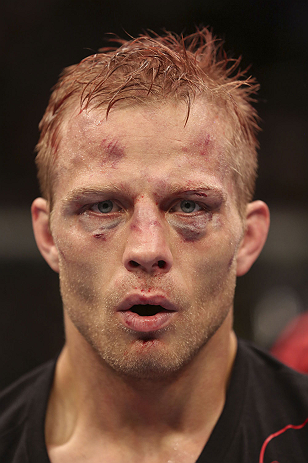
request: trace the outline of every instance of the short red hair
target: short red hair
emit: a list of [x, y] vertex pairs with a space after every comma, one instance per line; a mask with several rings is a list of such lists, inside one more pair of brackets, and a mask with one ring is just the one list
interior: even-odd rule
[[36, 162], [38, 170], [38, 177], [42, 194], [51, 204], [55, 171], [54, 167], [64, 123], [74, 109], [87, 110], [102, 108], [106, 111], [106, 118], [112, 107], [128, 104], [149, 104], [169, 99], [186, 102], [188, 119], [191, 102], [200, 95], [225, 111], [229, 152], [229, 163], [234, 172], [240, 207], [245, 206], [252, 198], [254, 192], [257, 164], [257, 146], [258, 116], [251, 103], [258, 86], [253, 78], [245, 76], [238, 68], [240, 60], [228, 59], [222, 47], [222, 41], [213, 36], [209, 29], [203, 28], [186, 37], [176, 35], [168, 32], [161, 36], [154, 34], [144, 34], [128, 41], [117, 39], [119, 47], [100, 48], [99, 52], [86, 58], [78, 64], [69, 67], [64, 70], [52, 92], [48, 106], [39, 126], [41, 133], [36, 149], [37, 153]]

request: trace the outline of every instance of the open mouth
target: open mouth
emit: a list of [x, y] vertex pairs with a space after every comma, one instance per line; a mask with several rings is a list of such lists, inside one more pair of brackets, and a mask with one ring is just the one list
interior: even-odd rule
[[177, 312], [176, 307], [163, 297], [144, 298], [146, 297], [134, 296], [136, 297], [127, 298], [119, 307], [117, 311], [118, 312], [118, 316], [123, 324], [128, 328], [139, 333], [150, 333], [160, 330], [170, 324]]
[[139, 304], [137, 305], [133, 305], [130, 309], [130, 311], [139, 315], [140, 316], [145, 317], [154, 316], [159, 313], [165, 312], [169, 311], [163, 308], [163, 307], [159, 305], [143, 304]]

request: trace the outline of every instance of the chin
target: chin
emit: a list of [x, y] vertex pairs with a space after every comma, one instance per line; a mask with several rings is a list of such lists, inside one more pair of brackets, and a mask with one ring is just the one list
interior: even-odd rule
[[107, 351], [97, 352], [102, 363], [112, 369], [117, 375], [127, 379], [144, 380], [151, 380], [151, 382], [163, 382], [173, 380], [182, 373], [198, 354], [207, 341], [203, 341], [201, 345], [194, 346], [186, 344], [179, 346], [169, 346], [169, 349], [162, 345], [162, 342], [156, 339], [142, 339], [134, 342], [134, 347], [130, 351], [123, 352], [123, 354]]

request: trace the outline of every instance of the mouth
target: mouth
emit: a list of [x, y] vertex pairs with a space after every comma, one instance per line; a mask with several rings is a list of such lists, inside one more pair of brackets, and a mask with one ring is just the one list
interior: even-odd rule
[[132, 297], [133, 298], [128, 298], [118, 310], [118, 316], [123, 325], [136, 332], [145, 333], [154, 332], [166, 327], [171, 321], [177, 312], [174, 306], [164, 298], [154, 298]]
[[158, 313], [165, 312], [163, 313], [170, 312], [164, 308], [160, 305], [144, 304], [136, 304], [138, 305], [134, 305], [128, 310], [142, 317], [152, 317], [158, 314]]

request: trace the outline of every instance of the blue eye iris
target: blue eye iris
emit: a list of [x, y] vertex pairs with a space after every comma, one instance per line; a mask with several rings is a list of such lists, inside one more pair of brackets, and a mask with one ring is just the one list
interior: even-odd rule
[[194, 201], [188, 200], [183, 200], [180, 205], [182, 211], [186, 213], [190, 213], [194, 211], [196, 207], [196, 203]]
[[111, 212], [113, 208], [113, 204], [111, 200], [107, 200], [99, 203], [97, 205], [98, 210], [103, 213], [107, 213]]

